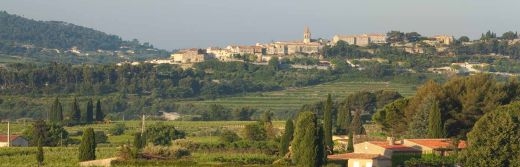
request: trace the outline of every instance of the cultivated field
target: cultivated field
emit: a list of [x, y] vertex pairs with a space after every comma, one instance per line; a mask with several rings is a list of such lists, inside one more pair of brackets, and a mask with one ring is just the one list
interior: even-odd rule
[[331, 94], [335, 100], [344, 99], [347, 95], [364, 90], [370, 91], [383, 90], [388, 90], [397, 91], [404, 96], [411, 96], [415, 94], [415, 86], [406, 84], [398, 84], [386, 82], [330, 82], [328, 83], [308, 87], [287, 89], [281, 91], [277, 91], [262, 93], [252, 93], [242, 96], [238, 96], [222, 98], [218, 98], [214, 100], [194, 101], [188, 101], [176, 102], [180, 104], [207, 105], [212, 104], [218, 104], [232, 108], [244, 107], [248, 106], [254, 108], [265, 110], [269, 109], [274, 112], [279, 112], [295, 110], [299, 109], [304, 104], [310, 104], [321, 100], [325, 100], [327, 94]]

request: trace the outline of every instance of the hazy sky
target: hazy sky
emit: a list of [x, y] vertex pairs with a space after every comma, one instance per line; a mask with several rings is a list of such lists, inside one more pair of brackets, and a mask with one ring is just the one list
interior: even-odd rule
[[0, 10], [38, 20], [58, 20], [92, 28], [112, 34], [118, 35], [127, 40], [136, 38], [143, 42], [149, 42], [156, 47], [169, 50], [179, 48], [218, 46], [225, 46], [229, 44], [251, 44], [282, 40], [293, 40], [302, 39], [304, 26], [309, 25], [313, 38], [325, 38], [329, 39], [336, 34], [379, 33], [385, 33], [390, 30], [411, 31], [416, 31], [423, 35], [449, 34], [458, 37], [464, 34], [473, 38], [479, 37], [481, 33], [491, 29], [500, 35], [507, 30], [520, 31], [520, 1], [516, 0], [354, 0], [235, 0], [0, 0]]

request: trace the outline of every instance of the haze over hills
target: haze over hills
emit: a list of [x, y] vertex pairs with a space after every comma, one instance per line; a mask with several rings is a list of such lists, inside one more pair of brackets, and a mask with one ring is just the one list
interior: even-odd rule
[[34, 61], [47, 62], [86, 63], [84, 62], [101, 63], [119, 62], [126, 60], [141, 60], [148, 57], [163, 57], [168, 55], [167, 51], [155, 49], [153, 46], [147, 43], [141, 44], [138, 40], [126, 41], [122, 40], [119, 36], [106, 33], [89, 28], [59, 21], [38, 21], [11, 14], [4, 11], [0, 13], [0, 55], [2, 62]]

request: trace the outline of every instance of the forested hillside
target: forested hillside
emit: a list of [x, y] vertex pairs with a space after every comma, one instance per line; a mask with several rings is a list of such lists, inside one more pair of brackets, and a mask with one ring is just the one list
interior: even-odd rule
[[56, 62], [76, 64], [89, 63], [103, 64], [137, 60], [141, 61], [147, 58], [168, 57], [170, 52], [162, 50], [156, 49], [147, 42], [141, 43], [136, 39], [129, 41], [123, 41], [120, 36], [107, 34], [103, 32], [69, 23], [57, 21], [38, 21], [11, 14], [4, 11], [0, 11], [0, 63], [25, 62]]

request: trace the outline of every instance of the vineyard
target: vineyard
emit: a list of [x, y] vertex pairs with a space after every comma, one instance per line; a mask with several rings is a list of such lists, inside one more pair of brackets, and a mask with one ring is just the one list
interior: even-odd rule
[[391, 82], [330, 82], [323, 84], [301, 88], [295, 88], [279, 91], [260, 93], [252, 93], [241, 96], [222, 98], [218, 98], [214, 100], [194, 101], [188, 101], [178, 102], [178, 104], [206, 105], [213, 104], [217, 104], [232, 108], [242, 107], [246, 106], [263, 110], [268, 109], [276, 113], [277, 112], [290, 111], [299, 109], [304, 104], [309, 104], [323, 100], [326, 98], [327, 94], [331, 94], [335, 100], [341, 100], [350, 94], [361, 91], [370, 91], [383, 90], [396, 91], [400, 93], [405, 97], [415, 95], [415, 89], [414, 85], [390, 83]]

